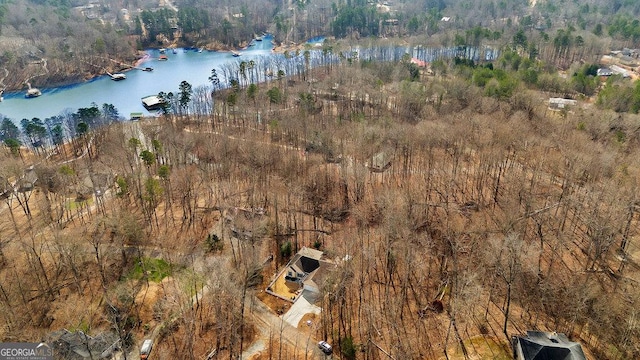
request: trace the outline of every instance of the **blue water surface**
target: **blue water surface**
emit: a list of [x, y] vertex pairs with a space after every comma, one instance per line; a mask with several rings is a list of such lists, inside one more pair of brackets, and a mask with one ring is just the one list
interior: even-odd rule
[[[209, 78], [212, 69], [216, 69], [222, 87], [228, 86], [230, 77], [238, 79], [243, 86], [251, 82], [258, 83], [271, 79], [281, 70], [287, 75], [293, 75], [318, 66], [346, 61], [350, 64], [354, 61], [364, 60], [373, 61], [400, 61], [406, 53], [427, 63], [442, 58], [462, 57], [478, 61], [490, 61], [499, 57], [499, 51], [487, 47], [483, 49], [466, 47], [431, 48], [404, 46], [354, 47], [341, 53], [327, 52], [314, 45], [305, 57], [305, 51], [290, 52], [286, 55], [273, 52], [272, 36], [268, 35], [261, 41], [252, 41], [251, 46], [239, 52], [240, 56], [235, 58], [231, 52], [199, 51], [195, 49], [179, 49], [175, 54], [171, 51], [166, 51], [167, 61], [159, 61], [159, 50], [147, 50], [148, 59], [140, 68], [153, 67], [154, 71], [148, 72], [134, 69], [126, 72], [127, 78], [122, 81], [113, 81], [107, 75], [74, 85], [45, 89], [41, 89], [42, 97], [25, 99], [25, 91], [5, 94], [4, 101], [0, 103], [0, 114], [17, 122], [24, 118], [30, 119], [36, 117], [43, 119], [68, 112], [76, 112], [78, 108], [87, 107], [94, 103], [100, 106], [105, 103], [113, 104], [124, 118], [128, 118], [130, 113], [135, 112], [147, 113], [141, 102], [141, 98], [161, 92], [178, 92], [179, 83], [186, 80], [195, 89], [202, 86], [210, 86]], [[252, 69], [247, 69], [241, 74], [239, 63], [252, 61], [257, 65]], [[308, 44], [321, 44], [324, 40], [324, 36], [308, 40]]]
[[113, 104], [123, 116], [128, 117], [131, 112], [146, 112], [141, 102], [141, 97], [170, 91], [177, 92], [180, 82], [184, 80], [190, 83], [194, 88], [210, 84], [208, 78], [211, 74], [211, 70], [215, 68], [222, 80], [222, 67], [226, 64], [254, 60], [273, 53], [272, 36], [266, 36], [262, 42], [253, 42], [253, 45], [242, 51], [240, 57], [234, 57], [228, 52], [203, 51], [199, 52], [179, 48], [175, 55], [171, 50], [166, 51], [167, 61], [158, 60], [160, 53], [156, 50], [146, 51], [151, 58], [142, 64], [140, 68], [153, 67], [154, 71], [148, 72], [134, 69], [126, 72], [127, 80], [113, 81], [107, 74], [83, 83], [54, 88], [42, 89], [42, 96], [35, 98], [25, 98], [25, 91], [4, 94], [4, 101], [0, 102], [0, 114], [16, 121], [26, 118], [30, 119], [36, 117], [43, 119], [68, 111], [75, 112], [78, 108], [91, 106], [93, 102], [100, 106], [104, 103]]

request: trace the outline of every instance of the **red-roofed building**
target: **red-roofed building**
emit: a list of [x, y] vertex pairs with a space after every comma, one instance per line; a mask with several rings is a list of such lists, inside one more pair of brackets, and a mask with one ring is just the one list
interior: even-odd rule
[[410, 62], [413, 64], [415, 64], [419, 67], [427, 67], [428, 65], [428, 63], [424, 61], [418, 59], [414, 57], [415, 58], [412, 58]]

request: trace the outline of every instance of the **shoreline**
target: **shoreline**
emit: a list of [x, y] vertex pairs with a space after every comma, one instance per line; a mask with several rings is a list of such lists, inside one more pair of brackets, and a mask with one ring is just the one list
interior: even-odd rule
[[[36, 86], [41, 90], [56, 89], [70, 87], [93, 81], [105, 76], [109, 76], [108, 74], [102, 73], [85, 73], [83, 74], [75, 74], [64, 80], [58, 81], [54, 81]], [[152, 59], [151, 55], [145, 52], [141, 57], [136, 60], [131, 64], [122, 63], [121, 65], [126, 66], [126, 68], [121, 70], [112, 69], [113, 73], [123, 73], [135, 70], [139, 70], [141, 65]], [[16, 94], [24, 93], [24, 88], [20, 88], [14, 89], [5, 87], [3, 95], [5, 98], [9, 96], [12, 97]]]
[[150, 60], [151, 60], [151, 55], [146, 52], [145, 52], [143, 56], [139, 59], [134, 62], [134, 66], [131, 68], [126, 71], [128, 71], [136, 68], [141, 66], [144, 63]]
[[[98, 73], [70, 74], [69, 78], [59, 81], [53, 81], [38, 85], [38, 88], [43, 91], [51, 89], [70, 87], [93, 81], [103, 76], [109, 76], [101, 72]], [[143, 64], [153, 59], [152, 55], [147, 52], [147, 50], [154, 50], [157, 48], [149, 48], [146, 50], [138, 52], [138, 58], [129, 64], [121, 63], [125, 69], [119, 70], [113, 69], [113, 73], [123, 73], [142, 68]], [[277, 43], [271, 34], [271, 39], [272, 47], [271, 52], [282, 54], [288, 52], [302, 51], [308, 49], [309, 45], [313, 49], [317, 49], [314, 45], [306, 42], [298, 44], [283, 45], [282, 43]], [[252, 49], [249, 45], [253, 42], [250, 40], [245, 47], [232, 48], [225, 46], [220, 46], [219, 43], [213, 46], [204, 46], [203, 49], [211, 51], [231, 53], [235, 51], [244, 51]], [[24, 88], [9, 88], [4, 89], [3, 95], [5, 99], [24, 92]]]

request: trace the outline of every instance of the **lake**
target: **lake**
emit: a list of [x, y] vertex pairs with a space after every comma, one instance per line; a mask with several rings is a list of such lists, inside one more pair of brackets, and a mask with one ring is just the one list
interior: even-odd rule
[[158, 60], [160, 54], [158, 50], [147, 50], [150, 60], [143, 63], [141, 67], [152, 67], [154, 71], [148, 72], [134, 69], [126, 72], [126, 80], [116, 81], [105, 75], [86, 82], [57, 88], [41, 89], [42, 96], [34, 98], [25, 98], [25, 91], [5, 94], [4, 101], [0, 102], [0, 114], [17, 122], [24, 118], [38, 117], [42, 119], [56, 115], [67, 110], [74, 112], [80, 107], [89, 107], [93, 101], [100, 106], [104, 103], [113, 104], [124, 117], [128, 118], [131, 112], [146, 112], [141, 102], [141, 97], [171, 91], [177, 93], [180, 82], [184, 80], [190, 83], [194, 88], [201, 85], [209, 85], [208, 77], [214, 67], [221, 75], [221, 67], [226, 64], [257, 59], [272, 54], [273, 45], [270, 37], [265, 37], [263, 41], [254, 41], [254, 45], [240, 52], [241, 57], [234, 57], [230, 52], [215, 52], [178, 49], [175, 55], [170, 48], [166, 50], [167, 61]]
[[170, 48], [166, 50], [167, 61], [159, 61], [160, 53], [157, 49], [146, 51], [149, 60], [140, 65], [141, 68], [152, 67], [154, 71], [148, 72], [135, 69], [126, 72], [126, 80], [114, 81], [107, 75], [98, 77], [90, 81], [63, 87], [41, 89], [42, 95], [35, 98], [25, 98], [25, 91], [5, 94], [4, 101], [0, 103], [0, 114], [18, 123], [23, 118], [30, 119], [36, 117], [43, 119], [66, 112], [76, 112], [78, 108], [87, 107], [94, 103], [100, 106], [105, 103], [113, 104], [124, 118], [128, 118], [130, 113], [137, 112], [148, 113], [142, 105], [140, 98], [162, 92], [171, 92], [178, 93], [179, 82], [186, 81], [195, 89], [200, 86], [210, 86], [209, 78], [212, 69], [216, 69], [222, 87], [227, 87], [229, 77], [240, 78], [239, 63], [253, 60], [257, 64], [254, 69], [245, 70], [244, 82], [262, 82], [268, 79], [266, 74], [277, 74], [278, 70], [282, 70], [289, 76], [308, 68], [344, 61], [360, 60], [383, 61], [400, 61], [406, 53], [423, 61], [429, 62], [441, 58], [451, 58], [455, 56], [484, 61], [496, 59], [499, 55], [498, 51], [487, 47], [483, 49], [462, 47], [434, 48], [393, 46], [375, 47], [354, 47], [340, 54], [322, 50], [322, 36], [308, 41], [309, 55], [306, 59], [303, 52], [286, 55], [273, 52], [272, 36], [265, 36], [263, 41], [253, 41], [251, 46], [239, 52], [241, 56], [236, 58], [229, 52], [215, 52], [180, 49], [174, 54]]

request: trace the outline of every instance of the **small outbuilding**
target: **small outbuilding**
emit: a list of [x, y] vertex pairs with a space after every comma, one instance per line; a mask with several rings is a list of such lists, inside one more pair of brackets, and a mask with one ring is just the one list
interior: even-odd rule
[[575, 106], [577, 103], [577, 101], [572, 99], [556, 98], [549, 98], [548, 104], [548, 108], [551, 110], [558, 111], [562, 110], [571, 106]]
[[414, 57], [410, 60], [411, 65], [412, 64], [414, 64], [419, 67], [425, 68], [429, 65], [428, 64], [427, 62]]
[[24, 175], [19, 179], [18, 184], [18, 191], [23, 192], [32, 191], [34, 188], [38, 180], [38, 176], [33, 166], [31, 166], [24, 171]]
[[371, 172], [381, 173], [385, 171], [391, 167], [392, 163], [392, 158], [384, 150], [373, 155], [370, 162], [366, 164]]

